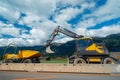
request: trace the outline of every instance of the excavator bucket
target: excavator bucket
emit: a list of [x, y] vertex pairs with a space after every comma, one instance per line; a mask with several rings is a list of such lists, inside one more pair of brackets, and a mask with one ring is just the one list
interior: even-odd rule
[[50, 46], [49, 45], [46, 49], [46, 52], [49, 53], [55, 53], [55, 52], [51, 50]]

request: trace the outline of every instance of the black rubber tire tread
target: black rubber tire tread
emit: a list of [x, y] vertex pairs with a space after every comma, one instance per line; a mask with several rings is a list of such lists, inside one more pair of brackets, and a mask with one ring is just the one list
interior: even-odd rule
[[77, 58], [74, 60], [74, 64], [86, 64], [86, 63], [85, 59], [81, 58]]
[[40, 61], [39, 57], [35, 57], [37, 58], [32, 59], [32, 63], [40, 63]]
[[108, 57], [104, 59], [103, 64], [116, 64], [116, 63], [115, 59], [111, 58], [112, 57]]
[[32, 63], [32, 60], [30, 59], [26, 59], [22, 62], [25, 63]]
[[9, 59], [5, 60], [5, 63], [13, 63], [13, 60], [12, 59]]

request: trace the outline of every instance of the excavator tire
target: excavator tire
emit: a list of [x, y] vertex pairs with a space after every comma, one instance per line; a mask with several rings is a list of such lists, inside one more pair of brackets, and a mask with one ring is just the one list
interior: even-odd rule
[[114, 59], [110, 57], [106, 58], [105, 58], [103, 62], [103, 64], [116, 64], [116, 63], [115, 59]]
[[82, 58], [77, 58], [74, 60], [74, 64], [86, 64], [86, 61]]
[[25, 63], [32, 63], [32, 60], [30, 59], [26, 59], [22, 62]]

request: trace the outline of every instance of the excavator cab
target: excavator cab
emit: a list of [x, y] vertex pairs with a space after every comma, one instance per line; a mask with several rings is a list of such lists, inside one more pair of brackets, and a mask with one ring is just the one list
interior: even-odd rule
[[90, 47], [88, 46], [92, 45], [93, 42], [92, 41], [90, 38], [83, 38], [81, 39], [77, 39], [76, 42], [77, 50], [78, 52], [85, 51], [87, 47]]
[[108, 54], [108, 51], [105, 45], [103, 44], [105, 43], [94, 43], [91, 37], [87, 37], [85, 38], [86, 37], [78, 39], [76, 41], [76, 47], [78, 55], [84, 55], [82, 56], [87, 55], [101, 55], [106, 54], [104, 55]]

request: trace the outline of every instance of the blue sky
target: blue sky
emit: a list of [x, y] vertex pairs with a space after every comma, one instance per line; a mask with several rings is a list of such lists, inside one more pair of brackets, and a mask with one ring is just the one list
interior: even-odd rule
[[[14, 43], [18, 45], [19, 46], [31, 46], [45, 44], [46, 40], [48, 39], [50, 35], [57, 25], [61, 25], [60, 26], [68, 29], [78, 34], [86, 36], [95, 36], [104, 37], [108, 35], [113, 34], [120, 33], [120, 4], [119, 6], [120, 0], [0, 0], [0, 46], [5, 46], [9, 44], [10, 43]], [[65, 42], [71, 40], [73, 40], [72, 39], [62, 34], [61, 34], [54, 40], [57, 42]]]

